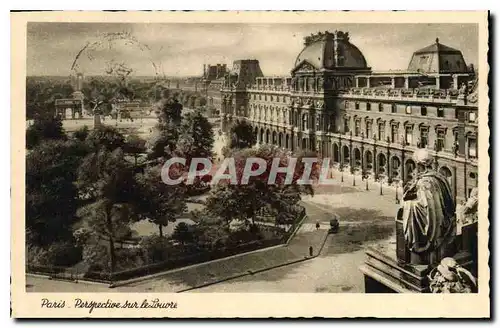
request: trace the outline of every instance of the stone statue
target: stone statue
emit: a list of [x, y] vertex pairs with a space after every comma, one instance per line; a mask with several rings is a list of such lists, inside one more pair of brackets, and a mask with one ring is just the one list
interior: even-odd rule
[[463, 82], [459, 90], [459, 95], [463, 95], [466, 96], [467, 94], [467, 85], [464, 83]]
[[444, 176], [432, 169], [433, 160], [427, 149], [422, 148], [415, 151], [414, 156], [415, 162], [423, 167], [423, 172], [419, 172], [411, 182], [404, 187], [403, 204], [400, 212], [402, 216], [404, 238], [406, 245], [410, 251], [410, 264], [435, 264], [445, 257], [454, 255], [454, 242], [456, 234], [455, 203], [448, 180]]
[[473, 188], [470, 195], [466, 202], [457, 206], [457, 220], [460, 225], [465, 225], [476, 222], [478, 218], [478, 188]]
[[322, 77], [321, 76], [318, 80], [318, 90], [323, 90], [324, 86], [324, 78]]

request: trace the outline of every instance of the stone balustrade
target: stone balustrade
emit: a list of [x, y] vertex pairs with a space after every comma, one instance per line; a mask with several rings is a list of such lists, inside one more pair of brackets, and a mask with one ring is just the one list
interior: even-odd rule
[[459, 96], [459, 91], [455, 89], [408, 89], [400, 88], [396, 89], [390, 88], [352, 88], [341, 94], [345, 97], [368, 97], [377, 99], [381, 98], [385, 99], [404, 100], [412, 101], [417, 100], [434, 100], [442, 102], [455, 102]]

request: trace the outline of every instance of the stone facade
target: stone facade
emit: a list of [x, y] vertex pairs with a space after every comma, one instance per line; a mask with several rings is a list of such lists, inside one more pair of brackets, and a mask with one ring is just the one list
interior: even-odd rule
[[[412, 71], [382, 73], [372, 72], [358, 48], [349, 43], [348, 33], [337, 31], [316, 34], [306, 38], [305, 47], [298, 57], [289, 77], [263, 77], [256, 61], [250, 61], [254, 75], [246, 73], [244, 80], [237, 74], [228, 74], [221, 90], [221, 121], [223, 132], [227, 130], [232, 121], [245, 118], [252, 124], [259, 143], [273, 144], [292, 150], [302, 149], [316, 151], [320, 157], [328, 157], [341, 169], [383, 180], [389, 183], [401, 183], [407, 181], [417, 168], [412, 158], [414, 150], [426, 146], [435, 157], [435, 168], [448, 177], [457, 200], [464, 200], [477, 184], [477, 125], [478, 113], [475, 78], [474, 73], [465, 71], [422, 74]], [[244, 61], [238, 61], [238, 69]]]

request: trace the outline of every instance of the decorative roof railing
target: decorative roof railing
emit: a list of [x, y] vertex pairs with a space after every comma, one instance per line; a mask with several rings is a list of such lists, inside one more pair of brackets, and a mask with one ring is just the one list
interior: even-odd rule
[[[467, 98], [468, 94], [464, 90], [450, 89], [415, 88], [405, 89], [407, 88], [382, 88], [378, 87], [366, 88], [360, 88], [355, 87], [345, 90], [339, 91], [339, 95], [350, 98], [363, 97], [388, 100], [424, 101], [441, 102], [447, 102], [454, 103], [462, 99]], [[288, 85], [260, 85], [254, 84], [247, 87], [245, 91], [253, 92], [260, 91], [283, 92], [293, 92], [293, 88]], [[298, 91], [299, 93], [310, 94], [315, 92], [311, 90], [306, 92]], [[232, 88], [228, 87], [222, 88], [225, 90], [235, 90], [234, 85]]]

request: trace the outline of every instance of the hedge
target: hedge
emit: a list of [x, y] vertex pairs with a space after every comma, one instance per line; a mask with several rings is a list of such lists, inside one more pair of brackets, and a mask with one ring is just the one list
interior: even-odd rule
[[116, 272], [112, 274], [108, 272], [87, 272], [84, 277], [89, 279], [98, 280], [102, 280], [114, 282], [122, 280], [126, 280], [138, 277], [143, 276], [196, 264], [231, 256], [234, 255], [280, 244], [283, 240], [280, 238], [261, 241], [256, 241], [240, 245], [236, 247], [199, 253], [183, 257], [175, 258], [162, 262], [152, 264], [133, 269]]

